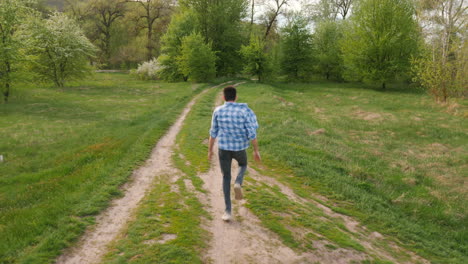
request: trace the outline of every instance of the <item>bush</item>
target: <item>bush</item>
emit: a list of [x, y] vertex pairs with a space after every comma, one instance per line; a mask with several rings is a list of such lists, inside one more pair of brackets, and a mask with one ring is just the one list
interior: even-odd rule
[[155, 80], [160, 79], [160, 75], [159, 73], [163, 67], [161, 65], [158, 60], [158, 59], [155, 58], [151, 60], [143, 63], [139, 65], [137, 69], [131, 72], [133, 76], [134, 75], [143, 80]]

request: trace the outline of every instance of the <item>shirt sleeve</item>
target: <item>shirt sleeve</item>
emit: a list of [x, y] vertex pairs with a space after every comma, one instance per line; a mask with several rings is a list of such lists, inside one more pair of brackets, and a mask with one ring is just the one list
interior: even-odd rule
[[255, 139], [257, 136], [257, 130], [259, 126], [257, 120], [255, 113], [250, 109], [248, 109], [245, 119], [245, 125], [244, 125], [247, 132], [248, 139], [251, 140]]
[[211, 128], [209, 132], [211, 137], [213, 138], [217, 138], [218, 134], [219, 128], [217, 120], [217, 111], [215, 111], [212, 117]]

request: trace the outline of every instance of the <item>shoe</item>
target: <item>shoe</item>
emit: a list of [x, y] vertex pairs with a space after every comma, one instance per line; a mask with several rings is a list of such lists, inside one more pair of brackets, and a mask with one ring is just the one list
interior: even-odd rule
[[226, 212], [225, 212], [222, 217], [222, 220], [228, 222], [226, 221], [230, 221], [232, 218], [231, 214]]
[[237, 200], [241, 200], [243, 199], [242, 188], [240, 184], [236, 183], [234, 186], [235, 198]]

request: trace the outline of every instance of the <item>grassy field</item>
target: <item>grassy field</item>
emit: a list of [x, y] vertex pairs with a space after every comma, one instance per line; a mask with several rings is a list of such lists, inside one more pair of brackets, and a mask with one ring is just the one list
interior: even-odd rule
[[[248, 84], [240, 88], [239, 100], [247, 102], [256, 111], [260, 123], [259, 140], [266, 164], [279, 179], [293, 186], [296, 192], [304, 197], [313, 198], [312, 192], [320, 193], [334, 200], [330, 205], [337, 211], [357, 217], [369, 227], [397, 238], [405, 246], [438, 263], [463, 263], [467, 257], [468, 238], [467, 225], [467, 191], [466, 178], [468, 151], [468, 123], [465, 118], [448, 113], [447, 109], [433, 103], [432, 99], [422, 94], [400, 91], [384, 92], [362, 89], [357, 85], [347, 84], [318, 83], [314, 84], [286, 84], [268, 85]], [[276, 210], [273, 203], [267, 210]]]
[[[456, 108], [449, 108], [435, 104], [432, 99], [421, 93], [389, 90], [385, 92], [366, 89], [357, 84], [314, 83], [310, 84], [265, 84], [247, 83], [239, 87], [239, 101], [248, 103], [256, 113], [260, 124], [259, 143], [265, 166], [255, 169], [290, 187], [299, 196], [325, 204], [337, 212], [355, 217], [371, 231], [381, 232], [392, 241], [421, 255], [434, 263], [465, 263], [468, 253], [466, 170], [468, 155], [468, 124], [463, 116], [467, 108], [466, 101]], [[189, 99], [207, 85], [171, 84], [137, 81], [125, 74], [97, 74], [91, 81], [64, 89], [24, 87], [14, 92], [10, 105], [0, 105], [0, 136], [0, 154], [5, 156], [5, 162], [0, 163], [0, 263], [47, 263], [65, 247], [73, 243], [110, 199], [120, 194], [118, 187], [127, 180], [132, 170], [146, 157], [157, 140], [175, 119]], [[222, 89], [212, 89], [200, 98], [188, 116], [178, 137], [174, 160], [181, 172], [176, 182], [172, 184], [169, 176], [158, 179], [126, 229], [125, 235], [113, 243], [104, 263], [183, 263], [188, 260], [200, 264], [209, 238], [201, 223], [209, 217], [196, 193], [205, 192], [202, 181], [196, 174], [209, 170], [209, 164], [206, 158], [208, 133], [215, 97]], [[315, 251], [312, 241], [323, 240], [329, 249], [344, 248], [367, 253], [373, 258], [364, 263], [389, 263], [369, 253], [362, 243], [366, 234], [354, 234], [340, 221], [325, 214], [313, 204], [299, 204], [289, 199], [279, 190], [247, 176], [245, 192], [248, 207], [257, 215], [265, 226], [277, 234], [286, 245], [298, 251]], [[379, 247], [384, 248], [399, 262], [408, 261], [410, 257], [383, 242]], [[163, 244], [158, 242], [168, 238], [172, 239]], [[329, 199], [318, 199], [316, 193]]]
[[[329, 83], [265, 85], [250, 83], [239, 87], [239, 102], [247, 102], [256, 113], [260, 124], [259, 139], [265, 167], [257, 169], [292, 188], [299, 195], [325, 204], [337, 212], [355, 217], [371, 231], [375, 230], [385, 234], [390, 240], [421, 255], [435, 263], [464, 263], [467, 257], [467, 200], [466, 178], [468, 151], [468, 125], [463, 115], [467, 104], [451, 109], [435, 104], [427, 95], [418, 92], [392, 91], [382, 92], [363, 88], [357, 84], [337, 84]], [[313, 250], [311, 241], [321, 239], [327, 240], [330, 248], [349, 248], [359, 251], [366, 251], [343, 224], [326, 216], [313, 205], [305, 207], [291, 201], [278, 190], [248, 177], [246, 191], [248, 206], [262, 221], [265, 226], [277, 233], [286, 245], [299, 250]], [[205, 157], [207, 132], [209, 128], [213, 99], [202, 101], [203, 105], [188, 118], [187, 125], [191, 128], [189, 134], [182, 132], [179, 137], [180, 151], [191, 166], [187, 169], [183, 161], [177, 157], [178, 165], [190, 175], [205, 171], [209, 167]], [[387, 250], [398, 262], [408, 261], [409, 256], [393, 249], [385, 241], [378, 246]], [[307, 236], [297, 236], [294, 229], [307, 230]], [[317, 199], [314, 193], [326, 196], [328, 200]], [[375, 257], [372, 263], [389, 263]], [[361, 235], [360, 240], [367, 240]]]
[[107, 205], [110, 199], [120, 194], [118, 187], [127, 180], [133, 169], [146, 158], [154, 145], [172, 123], [190, 98], [206, 86], [183, 83], [170, 84], [138, 81], [125, 74], [97, 74], [88, 81], [59, 90], [49, 87], [24, 86], [15, 88], [9, 104], [0, 104], [0, 153], [6, 160], [0, 164], [0, 263], [39, 263], [48, 262], [82, 233], [85, 227], [94, 221], [94, 216]]

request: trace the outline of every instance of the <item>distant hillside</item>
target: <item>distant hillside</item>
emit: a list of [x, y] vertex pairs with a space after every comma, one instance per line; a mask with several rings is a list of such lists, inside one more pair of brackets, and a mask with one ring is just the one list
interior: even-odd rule
[[45, 0], [44, 3], [48, 6], [57, 8], [59, 10], [63, 10], [64, 4], [65, 6], [65, 0]]

